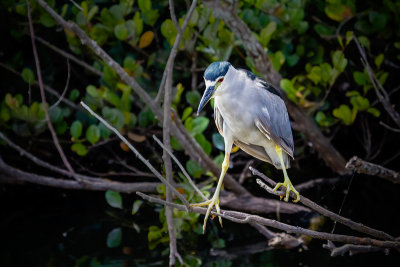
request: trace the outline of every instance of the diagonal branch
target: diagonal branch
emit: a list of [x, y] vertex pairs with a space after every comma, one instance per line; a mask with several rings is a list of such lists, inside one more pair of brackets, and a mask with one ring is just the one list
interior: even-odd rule
[[[355, 222], [347, 218], [343, 217], [320, 206], [314, 202], [307, 198], [301, 195], [300, 198], [300, 203], [335, 221], [336, 221], [356, 231], [364, 233], [381, 239], [388, 240], [394, 240], [394, 237], [382, 231], [371, 228], [360, 223]], [[285, 191], [278, 192], [274, 192], [273, 189], [264, 183], [259, 179], [257, 179], [257, 183], [270, 194], [279, 195], [285, 195]], [[262, 178], [267, 182], [273, 187], [277, 184], [275, 182], [266, 176], [250, 166], [250, 169], [253, 173], [253, 175], [256, 175]], [[291, 191], [291, 197], [296, 198], [295, 194]]]
[[190, 208], [189, 207], [189, 204], [182, 194], [179, 193], [172, 184], [165, 179], [151, 164], [151, 163], [142, 156], [131, 144], [125, 137], [121, 135], [117, 129], [113, 127], [106, 121], [100, 116], [97, 114], [88, 106], [83, 102], [81, 102], [81, 105], [92, 115], [118, 136], [129, 148], [149, 169], [157, 178], [173, 191], [176, 195], [185, 205], [186, 209]]

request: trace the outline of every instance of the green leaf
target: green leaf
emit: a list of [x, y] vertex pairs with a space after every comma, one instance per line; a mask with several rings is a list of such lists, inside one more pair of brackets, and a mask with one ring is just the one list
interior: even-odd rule
[[365, 73], [357, 71], [356, 71], [354, 72], [353, 73], [353, 78], [356, 83], [361, 86], [365, 85], [367, 82], [367, 78], [365, 74]]
[[376, 57], [374, 61], [376, 66], [377, 66], [378, 70], [379, 69], [384, 59], [384, 54], [382, 53], [380, 54]]
[[186, 100], [193, 108], [197, 108], [200, 102], [201, 98], [201, 96], [199, 92], [197, 91], [188, 91], [186, 94]]
[[363, 97], [359, 95], [360, 96], [354, 96], [350, 98], [350, 101], [354, 108], [355, 108], [361, 111], [367, 110], [370, 106], [370, 103], [368, 99]]
[[200, 116], [202, 117], [198, 117], [194, 119], [193, 120], [193, 125], [191, 130], [190, 133], [194, 136], [203, 132], [207, 127], [209, 123], [209, 118]]
[[273, 66], [278, 72], [285, 61], [285, 57], [283, 53], [281, 51], [277, 51], [277, 52], [271, 55], [271, 58]]
[[339, 50], [338, 50], [334, 52], [332, 56], [332, 60], [334, 68], [338, 70], [339, 72], [343, 72], [347, 65], [348, 61], [344, 56], [343, 52]]
[[72, 137], [76, 140], [81, 136], [82, 132], [82, 124], [79, 120], [75, 120], [72, 124], [70, 128], [70, 133]]
[[337, 108], [333, 110], [333, 116], [342, 120], [342, 121], [345, 125], [349, 125], [353, 123], [353, 117], [351, 109], [350, 110], [349, 106], [342, 104]]
[[70, 101], [74, 101], [78, 98], [80, 94], [79, 90], [75, 89], [73, 89], [69, 94], [69, 99]]
[[143, 202], [142, 200], [137, 200], [135, 201], [134, 201], [131, 214], [133, 215], [137, 213], [140, 207], [142, 206]]
[[185, 121], [185, 119], [189, 117], [192, 113], [193, 112], [193, 108], [192, 107], [188, 107], [184, 110], [181, 120], [184, 121]]
[[62, 120], [58, 122], [55, 125], [55, 126], [57, 134], [61, 135], [65, 133], [67, 129], [68, 125], [66, 121], [64, 120]]
[[92, 124], [93, 125], [90, 125], [86, 132], [86, 139], [92, 144], [93, 144], [97, 143], [100, 137], [100, 131], [98, 127], [96, 125]]
[[285, 79], [281, 79], [280, 84], [281, 88], [285, 91], [291, 101], [295, 102], [297, 101], [296, 92], [297, 92], [295, 88], [294, 87], [293, 83], [289, 79], [283, 78]]
[[186, 168], [188, 172], [192, 177], [196, 178], [200, 178], [200, 177], [203, 173], [204, 172], [202, 168], [197, 164], [197, 162], [190, 160], [189, 159], [186, 163]]
[[171, 136], [171, 145], [174, 150], [178, 151], [182, 151], [184, 149], [183, 147], [175, 137]]
[[371, 107], [367, 109], [367, 112], [371, 114], [376, 117], [379, 117], [380, 115], [380, 111], [378, 109]]
[[29, 84], [33, 84], [34, 80], [35, 80], [35, 76], [32, 70], [28, 68], [24, 68], [21, 74], [24, 81]]
[[44, 26], [49, 28], [55, 26], [56, 24], [56, 23], [52, 16], [47, 12], [43, 12], [40, 16], [40, 23]]
[[260, 42], [263, 46], [267, 46], [271, 38], [273, 33], [275, 32], [277, 27], [277, 23], [275, 21], [271, 21], [266, 27], [261, 30], [260, 35]]
[[334, 29], [325, 25], [321, 24], [315, 24], [314, 26], [314, 30], [318, 35], [323, 36], [328, 36], [334, 34]]
[[112, 207], [122, 209], [122, 198], [120, 193], [115, 191], [109, 190], [107, 190], [105, 194], [105, 198], [108, 204]]
[[177, 34], [177, 30], [174, 25], [171, 19], [166, 19], [161, 25], [161, 31], [162, 35], [166, 38], [170, 45], [172, 46], [175, 40], [175, 38]]
[[152, 9], [152, 5], [151, 1], [147, 0], [139, 0], [138, 3], [139, 7], [142, 12], [146, 12], [151, 10]]
[[346, 46], [351, 42], [354, 37], [354, 35], [352, 31], [347, 31], [346, 34]]
[[84, 145], [80, 143], [75, 143], [71, 146], [71, 150], [78, 154], [80, 156], [85, 156], [88, 152], [88, 151], [85, 145]]
[[114, 248], [120, 246], [122, 239], [122, 229], [120, 228], [115, 228], [109, 232], [107, 236], [107, 247], [110, 248]]
[[325, 8], [325, 12], [327, 16], [331, 19], [339, 22], [345, 19], [348, 14], [348, 7], [342, 4], [334, 3], [336, 4], [331, 4], [326, 6]]
[[56, 106], [49, 110], [49, 113], [50, 119], [52, 123], [56, 123], [63, 119], [62, 109], [60, 107]]
[[96, 87], [92, 85], [88, 85], [86, 88], [86, 92], [91, 96], [95, 98], [97, 98], [101, 97], [101, 96]]
[[134, 18], [133, 19], [135, 27], [135, 31], [138, 37], [142, 32], [143, 30], [143, 21], [140, 17], [140, 13], [139, 12], [135, 12]]
[[209, 155], [211, 154], [212, 147], [211, 143], [207, 140], [203, 134], [197, 134], [195, 137], [195, 139], [203, 149], [206, 154]]
[[123, 23], [116, 25], [114, 29], [114, 33], [117, 39], [122, 40], [122, 41], [126, 39], [128, 39], [127, 38], [129, 34], [128, 29], [125, 24], [126, 23]]
[[225, 146], [224, 139], [221, 135], [222, 134], [216, 133], [215, 132], [212, 136], [212, 141], [215, 147], [220, 150], [223, 151], [225, 150]]
[[370, 48], [370, 42], [368, 38], [364, 36], [359, 36], [358, 39], [359, 43], [365, 47], [369, 50]]

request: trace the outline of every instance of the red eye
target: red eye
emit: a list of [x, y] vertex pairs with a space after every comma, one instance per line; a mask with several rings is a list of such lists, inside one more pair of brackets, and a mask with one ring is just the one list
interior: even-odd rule
[[219, 78], [218, 81], [220, 83], [224, 80], [223, 76], [222, 78]]

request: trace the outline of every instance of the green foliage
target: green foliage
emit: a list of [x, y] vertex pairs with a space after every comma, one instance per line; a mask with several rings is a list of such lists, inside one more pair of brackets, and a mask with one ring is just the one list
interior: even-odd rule
[[105, 198], [108, 204], [112, 207], [122, 209], [122, 198], [120, 194], [120, 193], [111, 190], [107, 190], [105, 194]]
[[[269, 55], [273, 68], [283, 76], [280, 85], [291, 101], [305, 110], [323, 131], [330, 133], [337, 128], [357, 124], [362, 117], [372, 120], [386, 116], [381, 106], [377, 104], [372, 83], [367, 71], [360, 62], [360, 56], [354, 41], [355, 37], [365, 49], [374, 75], [385, 88], [396, 88], [393, 66], [400, 66], [400, 31], [394, 26], [399, 24], [399, 2], [391, 0], [381, 2], [367, 1], [361, 5], [353, 0], [308, 1], [271, 1], [247, 0], [239, 2], [238, 15], [249, 27]], [[48, 1], [65, 19], [73, 21], [105, 50], [132, 77], [154, 98], [157, 94], [163, 71], [178, 32], [169, 16], [168, 1], [127, 0], [119, 1], [99, 1], [87, 0], [60, 4], [53, 1]], [[213, 61], [228, 60], [235, 66], [247, 68], [256, 71], [255, 64], [246, 52], [247, 46], [203, 3], [199, 1], [180, 42], [173, 75], [172, 107], [190, 134], [204, 151], [220, 166], [224, 158], [224, 140], [210, 120], [213, 109], [208, 106], [197, 117], [196, 112], [204, 89], [199, 87], [203, 68]], [[89, 152], [94, 153], [111, 137], [111, 131], [87, 114], [64, 103], [51, 107], [57, 100], [46, 92], [48, 104], [43, 105], [35, 87], [36, 71], [30, 54], [9, 48], [1, 52], [4, 62], [21, 74], [22, 79], [10, 76], [10, 80], [19, 79], [22, 83], [16, 82], [4, 88], [0, 101], [0, 126], [4, 132], [27, 138], [37, 137], [44, 138], [49, 136], [44, 110], [47, 105], [51, 121], [60, 139], [73, 157], [85, 157]], [[133, 91], [131, 87], [124, 83], [116, 72], [85, 47], [75, 34], [68, 30], [54, 31], [59, 28], [53, 18], [33, 0], [32, 13], [36, 32], [56, 32], [53, 43], [61, 46], [67, 43], [62, 49], [74, 55], [102, 73], [101, 78], [73, 67], [71, 83], [65, 98], [77, 104], [82, 100], [120, 131], [124, 133], [138, 132], [149, 140], [149, 135], [160, 132], [160, 123], [149, 107]], [[25, 45], [24, 32], [28, 32], [25, 1], [12, 1], [7, 8], [10, 14], [8, 27], [3, 39]], [[65, 76], [65, 69], [59, 70], [53, 53], [38, 44], [44, 82], [60, 92], [64, 85], [58, 79]], [[215, 178], [183, 152], [184, 147], [172, 136], [171, 145], [191, 176], [197, 179]], [[202, 229], [196, 217], [174, 210], [178, 239]], [[160, 209], [160, 225], [150, 227], [148, 233], [149, 247], [152, 249], [159, 245], [168, 246], [168, 237], [165, 219]], [[201, 201], [182, 175], [174, 169], [174, 180], [178, 182], [186, 197], [193, 202]], [[109, 247], [120, 246], [122, 231], [117, 228], [110, 232], [106, 242]], [[122, 198], [118, 192], [106, 192], [106, 200], [113, 207], [122, 209]], [[176, 2], [176, 12], [179, 25], [183, 24], [186, 13], [185, 2]], [[213, 236], [213, 247], [222, 249], [225, 245], [223, 239]], [[185, 258], [186, 264], [200, 265], [199, 259], [188, 254]], [[134, 201], [131, 213], [137, 215], [142, 201]], [[158, 166], [162, 165], [148, 148], [148, 158]], [[209, 197], [208, 190], [213, 182], [200, 189]], [[306, 153], [304, 147], [296, 147], [297, 154]], [[160, 193], [165, 197], [165, 187], [161, 187]], [[191, 84], [195, 79], [197, 75], [197, 84]]]

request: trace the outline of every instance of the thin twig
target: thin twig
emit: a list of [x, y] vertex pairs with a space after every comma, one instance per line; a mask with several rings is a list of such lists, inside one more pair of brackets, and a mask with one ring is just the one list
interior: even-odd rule
[[[45, 84], [43, 84], [45, 91], [51, 94], [57, 98], [58, 99], [61, 97], [59, 93], [56, 90]], [[1, 62], [0, 61], [0, 66], [14, 74], [22, 78], [22, 74], [18, 72], [12, 68]], [[74, 109], [77, 109], [77, 105], [69, 100], [65, 98], [62, 98], [62, 102], [63, 102], [69, 106]], [[39, 86], [39, 82], [35, 80], [34, 80], [32, 84], [36, 86]]]
[[365, 69], [366, 69], [371, 82], [374, 88], [374, 90], [379, 100], [385, 109], [386, 111], [392, 119], [397, 125], [399, 128], [400, 126], [400, 117], [399, 113], [395, 111], [392, 105], [391, 105], [389, 96], [378, 79], [376, 77], [367, 59], [366, 54], [364, 49], [360, 44], [357, 37], [355, 36], [354, 35], [354, 39], [360, 53], [361, 57], [361, 61]]
[[131, 144], [125, 137], [121, 135], [117, 129], [112, 126], [105, 120], [100, 116], [94, 112], [91, 108], [81, 101], [80, 103], [89, 113], [95, 117], [109, 129], [115, 133], [130, 149], [149, 169], [156, 177], [174, 192], [177, 196], [184, 204], [187, 210], [189, 208], [189, 204], [182, 194], [179, 193], [172, 184], [171, 184], [151, 165], [149, 161], [144, 158]]
[[174, 155], [171, 151], [166, 148], [158, 138], [154, 135], [153, 136], [154, 140], [165, 150], [166, 150], [174, 161], [178, 166], [190, 184], [199, 195], [206, 201], [208, 200], [207, 198], [201, 191], [193, 181], [190, 176], [187, 172], [186, 170], [180, 162]]
[[69, 53], [68, 53], [61, 49], [53, 45], [47, 41], [41, 38], [36, 36], [35, 39], [47, 47], [51, 49], [62, 56], [72, 61], [81, 66], [85, 69], [100, 77], [104, 76], [103, 75], [103, 73], [92, 66], [83, 61], [79, 59], [73, 55]]
[[[317, 204], [309, 199], [301, 195], [299, 202], [308, 207], [331, 219], [340, 223], [356, 231], [364, 233], [381, 239], [388, 240], [394, 240], [394, 237], [382, 231], [374, 229], [341, 216], [322, 207]], [[285, 190], [278, 192], [274, 192], [273, 189], [264, 183], [260, 179], [256, 179], [257, 183], [264, 189], [269, 193], [275, 195], [284, 196]], [[256, 175], [262, 178], [267, 182], [273, 187], [277, 184], [275, 182], [254, 168], [250, 167], [250, 169], [254, 175]], [[292, 191], [290, 197], [295, 198], [295, 195]]]
[[[27, 6], [27, 11], [29, 23], [30, 32], [33, 52], [35, 60], [36, 67], [40, 91], [44, 111], [49, 130], [50, 130], [54, 144], [64, 164], [71, 174], [75, 173], [73, 169], [65, 155], [62, 148], [59, 143], [57, 135], [51, 122], [47, 105], [46, 98], [44, 90], [42, 78], [39, 59], [36, 47], [34, 36], [35, 36], [33, 24], [31, 16], [31, 11], [30, 7], [29, 0], [26, 0]], [[81, 180], [77, 176], [73, 175], [74, 179]]]
[[378, 123], [387, 129], [391, 131], [396, 133], [400, 133], [400, 129], [396, 128], [394, 128], [388, 125], [381, 121]]
[[70, 64], [68, 58], [67, 60], [67, 79], [65, 87], [63, 91], [63, 92], [59, 98], [54, 104], [49, 107], [49, 111], [50, 110], [54, 108], [59, 105], [59, 104], [64, 98], [69, 86], [70, 76]]
[[342, 246], [338, 247], [337, 247], [330, 241], [328, 241], [327, 244], [324, 244], [323, 247], [331, 251], [331, 256], [333, 257], [340, 256], [344, 256], [348, 252], [350, 256], [351, 256], [362, 253], [369, 253], [373, 252], [382, 251], [387, 255], [389, 254], [389, 249], [367, 245], [362, 245], [346, 244]]
[[[369, 245], [379, 247], [400, 249], [400, 242], [396, 241], [384, 241], [371, 238], [328, 233], [307, 229], [301, 227], [289, 225], [275, 220], [264, 218], [259, 216], [235, 211], [225, 210], [221, 210], [221, 214], [211, 210], [211, 214], [218, 216], [234, 222], [243, 224], [252, 223], [256, 223], [287, 232], [302, 235], [306, 235], [316, 239], [329, 240], [342, 243], [361, 245]], [[183, 205], [168, 202], [161, 199], [149, 196], [140, 192], [135, 193], [146, 200], [163, 205], [168, 205], [179, 210], [184, 210], [187, 208]], [[198, 207], [191, 207], [190, 211], [201, 214], [205, 214], [208, 208]]]

